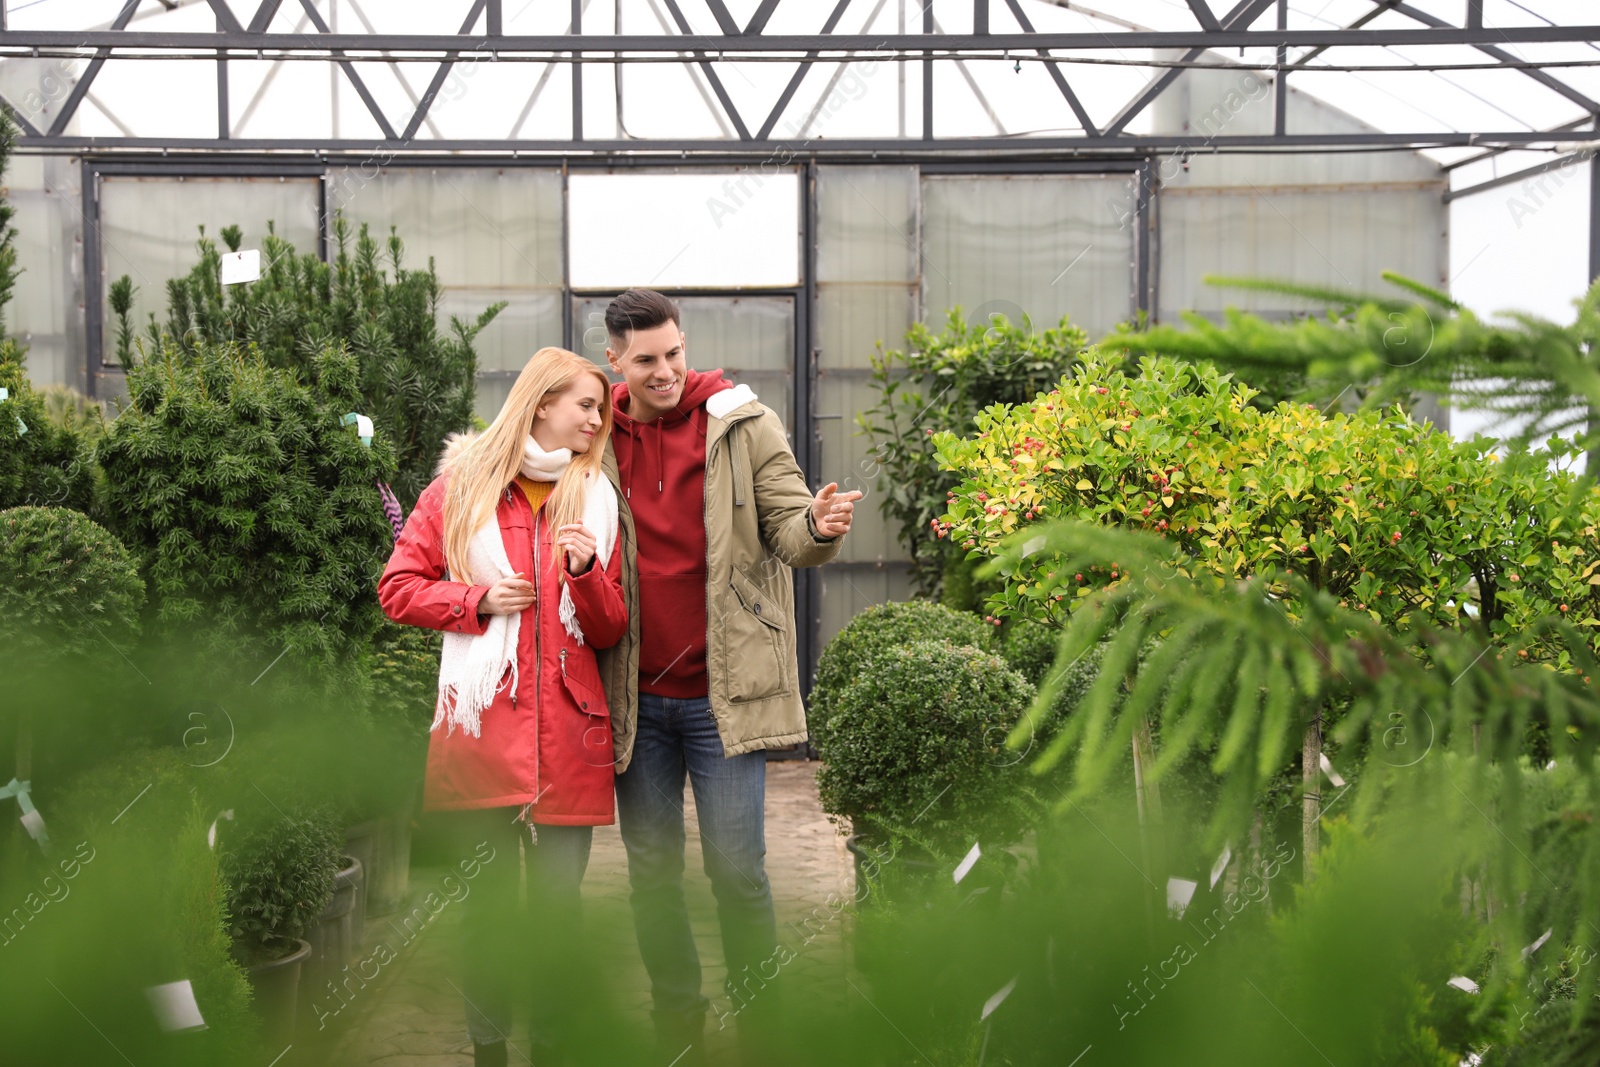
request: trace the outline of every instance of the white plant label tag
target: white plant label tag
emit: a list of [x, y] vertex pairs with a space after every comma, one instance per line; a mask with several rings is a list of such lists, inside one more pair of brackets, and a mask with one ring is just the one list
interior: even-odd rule
[[970, 871], [981, 856], [981, 851], [978, 843], [975, 843], [955, 870], [953, 874], [954, 882], [958, 884]]
[[253, 249], [223, 254], [221, 260], [221, 281], [224, 286], [249, 282], [259, 279], [261, 273], [259, 249]]
[[986, 1001], [981, 1012], [980, 1021], [985, 1020], [1010, 996], [1017, 984], [1019, 978], [1015, 977]]
[[1343, 788], [1345, 784], [1344, 780], [1334, 769], [1326, 754], [1320, 754], [1320, 765], [1322, 770], [1334, 787], [1339, 788]]
[[1170, 913], [1174, 919], [1181, 919], [1189, 904], [1199, 884], [1194, 881], [1172, 877], [1167, 882], [1167, 905]]
[[1447, 984], [1450, 986], [1471, 994], [1477, 994], [1481, 991], [1478, 984], [1470, 978], [1460, 975], [1451, 977]]
[[1211, 868], [1209, 882], [1209, 888], [1214, 890], [1232, 858], [1231, 845], [1225, 844], [1223, 849]]
[[165, 1032], [179, 1032], [199, 1030], [207, 1027], [199, 1009], [190, 980], [185, 980], [147, 987], [145, 993], [160, 1026]]

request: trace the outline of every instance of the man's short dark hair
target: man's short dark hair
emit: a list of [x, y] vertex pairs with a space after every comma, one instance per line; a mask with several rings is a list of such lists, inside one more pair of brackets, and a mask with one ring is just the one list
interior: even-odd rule
[[670, 321], [677, 326], [681, 326], [678, 308], [673, 301], [660, 293], [649, 289], [629, 289], [611, 301], [605, 312], [605, 320], [609, 335], [613, 338], [623, 341], [631, 331], [652, 329]]

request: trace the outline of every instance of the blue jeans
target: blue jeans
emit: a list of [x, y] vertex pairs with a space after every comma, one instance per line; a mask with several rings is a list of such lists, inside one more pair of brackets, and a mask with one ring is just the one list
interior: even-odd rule
[[[616, 779], [621, 834], [628, 854], [632, 907], [641, 955], [651, 980], [654, 1013], [659, 1023], [687, 1023], [703, 1018], [710, 1004], [702, 992], [701, 966], [684, 899], [685, 832], [683, 792], [686, 773], [694, 792], [705, 870], [716, 898], [731, 997], [736, 986], [744, 990], [776, 950], [775, 918], [770, 887], [764, 867], [764, 823], [765, 751], [726, 758], [707, 698], [679, 699], [640, 693], [637, 734], [629, 768]], [[763, 1007], [775, 1007], [776, 992], [762, 992]]]
[[[515, 820], [519, 809], [498, 807], [451, 813], [451, 820], [469, 855], [474, 844], [486, 840], [495, 850], [493, 861], [484, 864], [462, 900], [462, 989], [469, 1036], [480, 1045], [507, 1040], [513, 1025], [513, 1004], [520, 996], [530, 996], [530, 1034], [535, 1047], [565, 1044], [564, 1022], [569, 1011], [561, 984], [566, 954], [580, 950], [581, 884], [590, 855], [593, 827], [540, 825], [535, 844], [525, 822]], [[525, 847], [527, 868], [527, 906], [519, 901]]]

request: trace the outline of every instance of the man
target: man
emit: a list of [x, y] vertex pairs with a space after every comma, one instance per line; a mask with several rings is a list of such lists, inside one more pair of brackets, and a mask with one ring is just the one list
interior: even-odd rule
[[615, 735], [618, 811], [630, 869], [631, 897], [640, 951], [651, 979], [656, 1032], [664, 1064], [703, 1062], [701, 1044], [709, 1002], [702, 992], [700, 963], [683, 896], [685, 776], [693, 787], [706, 868], [715, 895], [740, 1040], [749, 1055], [776, 1013], [777, 989], [770, 981], [777, 944], [772, 897], [763, 864], [765, 751], [807, 739], [797, 666], [791, 568], [823, 564], [836, 555], [860, 494], [828, 485], [812, 496], [790, 449], [780, 419], [745, 386], [688, 369], [678, 310], [669, 299], [651, 290], [628, 290], [606, 309], [609, 366], [624, 380], [613, 385], [615, 424], [604, 465], [622, 500], [623, 585], [631, 615], [630, 632], [600, 659]]

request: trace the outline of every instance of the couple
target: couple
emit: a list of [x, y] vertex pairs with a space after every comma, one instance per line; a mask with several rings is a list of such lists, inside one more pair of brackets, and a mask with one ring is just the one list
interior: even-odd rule
[[[379, 583], [380, 602], [392, 620], [444, 631], [439, 697], [427, 761], [425, 809], [447, 811], [466, 841], [489, 840], [502, 860], [488, 863], [465, 907], [463, 993], [476, 1063], [506, 1063], [515, 986], [532, 979], [534, 1063], [559, 1063], [582, 1005], [561, 960], [578, 950], [579, 886], [588, 862], [593, 826], [612, 823], [614, 794], [628, 859], [635, 931], [650, 982], [661, 1065], [703, 1062], [702, 1041], [708, 1005], [683, 893], [685, 776], [694, 789], [706, 871], [715, 894], [730, 984], [770, 959], [777, 947], [773, 903], [763, 861], [764, 751], [806, 739], [795, 649], [791, 567], [819, 565], [836, 555], [860, 493], [809, 492], [777, 416], [746, 387], [688, 369], [677, 307], [659, 292], [630, 289], [606, 309], [609, 365], [622, 381], [612, 386], [597, 366], [565, 349], [541, 348], [521, 372], [498, 416], [483, 434], [450, 441], [437, 478], [421, 495]], [[738, 1017], [740, 1044], [751, 1063], [773, 1031], [776, 986], [763, 990]], [[517, 905], [526, 845], [527, 908]]]

